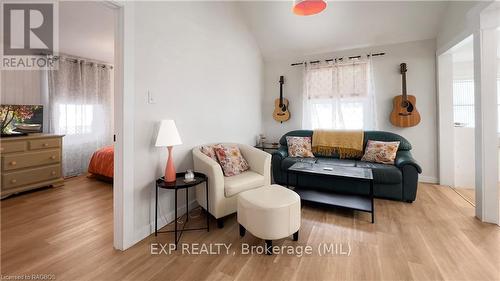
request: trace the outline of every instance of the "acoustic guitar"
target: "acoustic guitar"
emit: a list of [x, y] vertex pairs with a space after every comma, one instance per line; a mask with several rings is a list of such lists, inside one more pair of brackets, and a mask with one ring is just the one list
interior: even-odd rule
[[289, 102], [287, 99], [283, 98], [283, 92], [284, 76], [280, 76], [279, 85], [280, 83], [280, 96], [279, 98], [275, 100], [275, 108], [273, 112], [273, 117], [276, 121], [281, 122], [282, 122], [286, 121], [290, 119], [290, 113], [288, 109]]
[[415, 126], [420, 123], [421, 119], [420, 115], [416, 107], [416, 100], [415, 96], [407, 94], [406, 83], [406, 76], [407, 68], [406, 63], [400, 63], [400, 70], [402, 77], [402, 95], [394, 97], [393, 102], [393, 110], [390, 116], [390, 120], [393, 125], [399, 127], [411, 127]]

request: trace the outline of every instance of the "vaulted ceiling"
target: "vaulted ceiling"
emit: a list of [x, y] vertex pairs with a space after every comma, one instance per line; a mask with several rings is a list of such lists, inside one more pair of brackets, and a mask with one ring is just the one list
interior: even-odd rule
[[345, 2], [337, 1], [329, 1], [326, 10], [319, 14], [311, 16], [296, 16], [291, 12], [293, 1], [255, 1], [237, 3], [242, 15], [256, 39], [266, 60], [270, 60], [282, 58], [289, 56], [298, 56], [353, 48], [421, 40], [435, 38], [437, 34], [441, 16], [449, 3], [432, 1], [404, 1], [400, 2], [392, 1], [388, 2], [368, 1], [364, 2], [356, 1]]

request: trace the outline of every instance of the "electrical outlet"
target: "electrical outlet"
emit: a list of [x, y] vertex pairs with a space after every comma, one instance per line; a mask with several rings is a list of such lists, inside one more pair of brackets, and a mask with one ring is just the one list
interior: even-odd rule
[[156, 100], [152, 92], [148, 90], [147, 95], [147, 99], [149, 104], [155, 104], [156, 102]]

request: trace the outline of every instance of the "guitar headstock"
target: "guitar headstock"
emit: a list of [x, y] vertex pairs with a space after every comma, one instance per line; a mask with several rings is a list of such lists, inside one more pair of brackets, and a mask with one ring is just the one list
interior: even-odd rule
[[280, 76], [279, 82], [280, 84], [284, 84], [284, 76]]
[[401, 63], [400, 66], [400, 73], [403, 74], [407, 72], [407, 67], [406, 63]]

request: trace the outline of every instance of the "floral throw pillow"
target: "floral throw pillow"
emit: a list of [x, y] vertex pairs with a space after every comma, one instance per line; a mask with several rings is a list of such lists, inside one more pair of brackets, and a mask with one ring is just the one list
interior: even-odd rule
[[394, 163], [400, 142], [398, 141], [392, 142], [388, 142], [376, 141], [368, 140], [366, 147], [365, 152], [361, 160], [362, 161], [379, 163], [386, 164], [394, 164]]
[[223, 146], [215, 148], [215, 153], [220, 164], [222, 168], [223, 172], [226, 177], [234, 176], [239, 174], [249, 169], [250, 168], [248, 163], [243, 157], [238, 146], [234, 145], [229, 146]]
[[215, 145], [205, 145], [200, 147], [200, 151], [204, 154], [206, 155], [215, 161], [218, 162], [218, 160], [215, 152], [215, 148], [219, 148], [223, 146], [221, 144], [217, 144]]
[[314, 156], [312, 152], [311, 137], [297, 137], [287, 136], [286, 138], [287, 142], [289, 157], [314, 157]]

